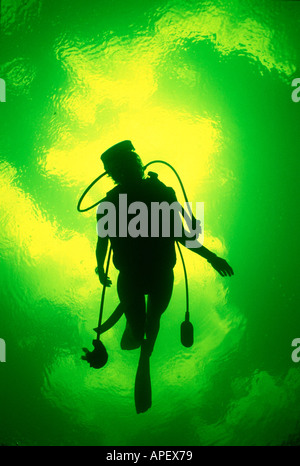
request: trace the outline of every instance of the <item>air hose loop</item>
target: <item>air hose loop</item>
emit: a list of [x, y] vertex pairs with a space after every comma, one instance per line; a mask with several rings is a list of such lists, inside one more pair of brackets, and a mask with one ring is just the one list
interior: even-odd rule
[[102, 178], [107, 175], [107, 172], [104, 172], [93, 181], [85, 190], [81, 196], [78, 202], [77, 206], [77, 210], [82, 213], [90, 210], [98, 205], [101, 201], [101, 200], [92, 205], [87, 208], [83, 209], [81, 209], [81, 204], [84, 198], [94, 185]]

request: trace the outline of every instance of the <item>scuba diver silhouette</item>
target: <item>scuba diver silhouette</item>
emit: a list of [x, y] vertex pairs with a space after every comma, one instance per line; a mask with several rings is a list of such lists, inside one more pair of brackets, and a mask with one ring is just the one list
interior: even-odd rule
[[[173, 271], [176, 261], [175, 242], [178, 241], [186, 247], [186, 241], [192, 239], [187, 233], [180, 218], [182, 228], [180, 237], [175, 237], [174, 229], [170, 228], [170, 236], [164, 237], [160, 227], [158, 236], [154, 237], [150, 234], [145, 237], [115, 234], [102, 237], [98, 236], [96, 251], [97, 267], [96, 272], [103, 287], [110, 287], [112, 283], [104, 269], [104, 264], [110, 240], [114, 266], [118, 269], [117, 290], [120, 301], [120, 305], [126, 317], [126, 326], [121, 341], [121, 349], [126, 350], [133, 350], [141, 347], [139, 362], [135, 382], [135, 403], [137, 413], [146, 412], [152, 405], [150, 371], [150, 359], [160, 327], [160, 318], [169, 305], [172, 294], [174, 278]], [[102, 154], [101, 158], [106, 172], [112, 179], [116, 185], [100, 203], [108, 202], [114, 205], [117, 213], [121, 209], [120, 196], [126, 194], [128, 204], [136, 202], [143, 202], [150, 210], [153, 202], [161, 203], [166, 202], [170, 205], [177, 200], [174, 190], [160, 181], [155, 173], [150, 173], [146, 178], [145, 170], [140, 157], [135, 151], [131, 141], [124, 141], [112, 147]], [[233, 275], [233, 271], [227, 262], [203, 246], [189, 249], [208, 261], [215, 270], [223, 277]], [[119, 232], [120, 222], [119, 215], [116, 215], [116, 231]], [[97, 210], [97, 223], [103, 218], [103, 214]], [[170, 225], [174, 224], [173, 220], [176, 213], [172, 212], [170, 219]], [[151, 219], [149, 215], [149, 231], [151, 231]], [[192, 217], [193, 226], [197, 220]], [[131, 219], [128, 212], [127, 222]], [[146, 305], [145, 296], [148, 296]]]

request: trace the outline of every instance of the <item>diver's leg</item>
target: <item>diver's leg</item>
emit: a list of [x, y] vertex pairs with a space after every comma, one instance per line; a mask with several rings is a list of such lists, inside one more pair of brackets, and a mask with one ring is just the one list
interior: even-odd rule
[[121, 349], [135, 349], [141, 346], [144, 337], [145, 329], [146, 308], [145, 307], [145, 297], [137, 281], [135, 276], [129, 273], [124, 273], [120, 272], [117, 285], [118, 295], [126, 317], [126, 327], [121, 342]]
[[173, 268], [157, 275], [149, 293], [147, 306], [146, 329], [146, 335], [147, 339], [143, 342], [144, 351], [151, 355], [160, 327], [160, 320], [161, 316], [168, 306], [172, 295], [174, 279]]
[[150, 358], [157, 336], [159, 330], [160, 318], [162, 314], [166, 309], [169, 303], [172, 294], [174, 277], [173, 274], [173, 270], [169, 270], [164, 273], [158, 273], [155, 277], [155, 281], [151, 280], [148, 297], [147, 309], [146, 332], [147, 338], [142, 342], [139, 362], [135, 382], [135, 404], [137, 413], [142, 413], [147, 411], [152, 405], [152, 403], [150, 369]]
[[145, 351], [144, 342], [141, 349], [139, 361], [135, 381], [134, 397], [135, 401], [136, 412], [139, 414], [147, 411], [151, 407], [152, 403], [151, 376], [150, 378], [150, 358], [147, 351]]

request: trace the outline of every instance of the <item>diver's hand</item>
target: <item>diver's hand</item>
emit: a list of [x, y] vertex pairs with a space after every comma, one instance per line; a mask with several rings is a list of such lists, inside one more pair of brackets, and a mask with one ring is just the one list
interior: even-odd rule
[[230, 266], [225, 259], [223, 259], [215, 255], [215, 256], [209, 259], [208, 261], [212, 266], [220, 275], [224, 277], [226, 276], [230, 276], [234, 275], [233, 269]]
[[100, 268], [96, 267], [95, 272], [98, 275], [100, 283], [104, 286], [109, 287], [112, 285], [112, 282], [108, 276], [107, 277], [103, 269], [98, 269]]

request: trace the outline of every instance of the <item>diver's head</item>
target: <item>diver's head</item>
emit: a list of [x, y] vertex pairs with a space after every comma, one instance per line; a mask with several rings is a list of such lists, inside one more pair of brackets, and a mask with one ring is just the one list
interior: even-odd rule
[[142, 162], [139, 156], [134, 152], [134, 148], [130, 140], [125, 140], [113, 146], [103, 153], [101, 157], [105, 170], [110, 177], [118, 184], [131, 184], [144, 178], [144, 171]]

